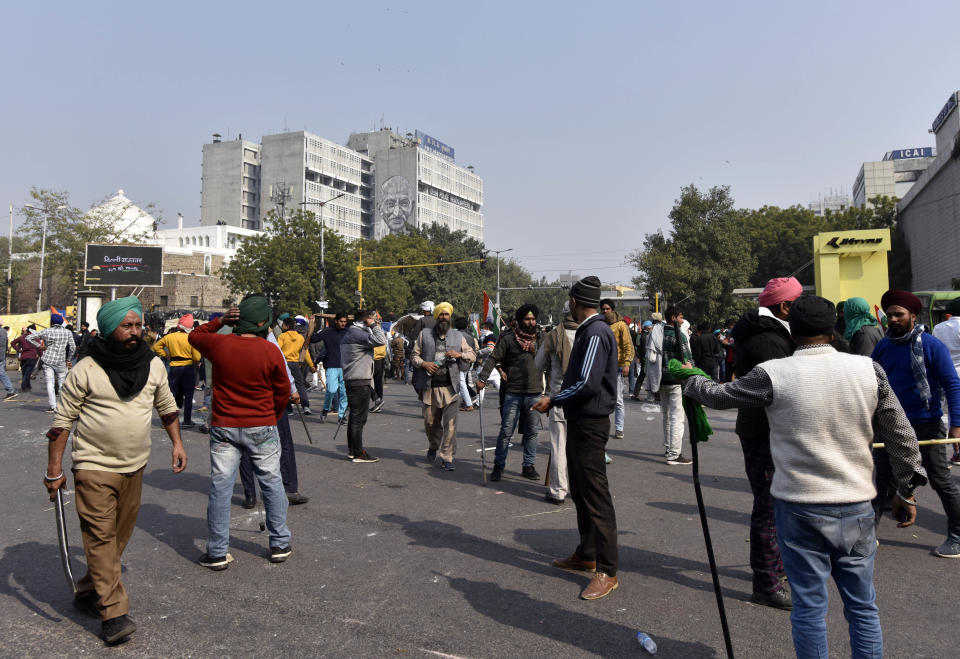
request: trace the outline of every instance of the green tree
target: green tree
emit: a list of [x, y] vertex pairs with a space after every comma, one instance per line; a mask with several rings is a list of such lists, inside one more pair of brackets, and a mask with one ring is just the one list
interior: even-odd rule
[[643, 247], [629, 257], [639, 271], [634, 283], [652, 297], [657, 291], [664, 295], [666, 303], [679, 304], [687, 317], [692, 319], [717, 321], [737, 313], [748, 304], [732, 296], [733, 289], [747, 286], [758, 263], [737, 231], [740, 213], [734, 207], [734, 201], [727, 186], [717, 186], [704, 193], [691, 185], [683, 188], [670, 213], [671, 229], [669, 236], [659, 232], [645, 236]]
[[742, 211], [735, 222], [736, 231], [757, 261], [757, 266], [750, 278], [750, 286], [763, 287], [770, 278], [795, 275], [802, 284], [813, 284], [815, 277], [812, 252], [814, 234], [831, 229], [829, 219], [815, 215], [813, 211], [797, 206], [783, 208], [765, 206], [759, 209]]

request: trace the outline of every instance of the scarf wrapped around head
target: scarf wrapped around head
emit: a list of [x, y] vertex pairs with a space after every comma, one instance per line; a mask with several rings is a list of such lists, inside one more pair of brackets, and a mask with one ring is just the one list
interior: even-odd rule
[[453, 305], [448, 302], [441, 302], [435, 306], [433, 310], [433, 314], [434, 318], [438, 317], [440, 313], [445, 312], [452, 316], [454, 311]]
[[924, 327], [920, 324], [916, 324], [911, 331], [899, 337], [894, 337], [888, 332], [887, 336], [894, 343], [900, 345], [909, 344], [911, 351], [911, 367], [917, 391], [927, 410], [929, 410], [932, 396], [927, 375], [923, 352], [922, 337]]
[[129, 296], [113, 300], [101, 306], [97, 314], [97, 324], [100, 332], [105, 339], [112, 334], [131, 310], [135, 311], [142, 319], [143, 315], [142, 304], [136, 296]]
[[863, 297], [854, 297], [847, 300], [844, 306], [844, 319], [845, 323], [844, 336], [847, 341], [852, 341], [857, 332], [862, 328], [866, 326], [874, 326], [878, 324], [870, 309], [868, 302]]
[[250, 295], [239, 304], [240, 317], [234, 332], [240, 334], [252, 334], [265, 337], [270, 328], [272, 316], [269, 302], [263, 295]]

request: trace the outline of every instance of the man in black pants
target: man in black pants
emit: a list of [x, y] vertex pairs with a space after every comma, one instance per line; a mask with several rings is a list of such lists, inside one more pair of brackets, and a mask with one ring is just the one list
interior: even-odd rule
[[363, 448], [363, 428], [366, 422], [370, 406], [370, 397], [374, 366], [373, 352], [376, 347], [386, 345], [386, 337], [383, 331], [378, 313], [371, 310], [361, 310], [356, 313], [356, 320], [341, 337], [340, 346], [341, 359], [349, 409], [349, 418], [347, 430], [348, 442], [348, 458], [356, 463], [370, 463], [379, 461]]
[[594, 572], [593, 579], [581, 594], [581, 598], [591, 600], [602, 598], [618, 587], [617, 571], [618, 557], [616, 517], [608, 485], [604, 455], [610, 428], [609, 415], [615, 410], [619, 383], [618, 351], [613, 332], [598, 312], [601, 284], [596, 276], [588, 276], [575, 283], [570, 291], [570, 313], [579, 324], [560, 392], [554, 396], [541, 398], [532, 408], [545, 414], [554, 404], [562, 407], [568, 423], [568, 436], [566, 448], [571, 496], [576, 506], [580, 543], [574, 553], [567, 558], [555, 560], [553, 566], [565, 569]]

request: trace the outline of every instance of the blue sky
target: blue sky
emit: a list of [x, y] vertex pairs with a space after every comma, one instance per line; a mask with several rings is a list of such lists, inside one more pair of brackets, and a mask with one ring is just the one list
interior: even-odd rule
[[620, 266], [646, 233], [668, 226], [667, 215], [682, 185], [730, 185], [738, 206], [805, 204], [831, 189], [849, 191], [862, 161], [879, 159], [890, 149], [933, 145], [927, 129], [950, 92], [960, 88], [960, 41], [956, 37], [960, 3], [894, 2], [598, 2], [274, 2], [90, 3], [5, 3], [0, 12], [0, 69], [2, 73], [0, 203], [22, 205], [32, 185], [67, 190], [73, 203], [84, 208], [121, 188], [138, 204], [155, 203], [170, 228], [182, 211], [189, 226], [199, 222], [201, 148], [214, 132], [256, 140], [263, 134], [304, 128], [336, 141], [383, 124], [408, 132], [418, 128], [456, 148], [458, 164], [474, 166], [485, 182], [486, 241], [489, 248], [509, 248], [531, 270], [551, 277], [562, 271], [593, 272], [606, 281], [629, 281], [632, 269]]

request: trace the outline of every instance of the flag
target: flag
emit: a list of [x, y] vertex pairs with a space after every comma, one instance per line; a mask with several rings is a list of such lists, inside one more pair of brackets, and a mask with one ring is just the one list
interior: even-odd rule
[[55, 314], [60, 315], [64, 317], [66, 317], [66, 316], [65, 312], [61, 312], [56, 309], [57, 308], [51, 305], [49, 308], [51, 314]]
[[875, 314], [878, 322], [882, 328], [886, 328], [887, 325], [886, 316], [882, 309], [880, 309], [878, 305], [874, 305]]
[[500, 314], [486, 292], [485, 290], [483, 293], [483, 312], [482, 314], [483, 322], [492, 324], [493, 328], [493, 332], [495, 336], [499, 337], [500, 325]]

